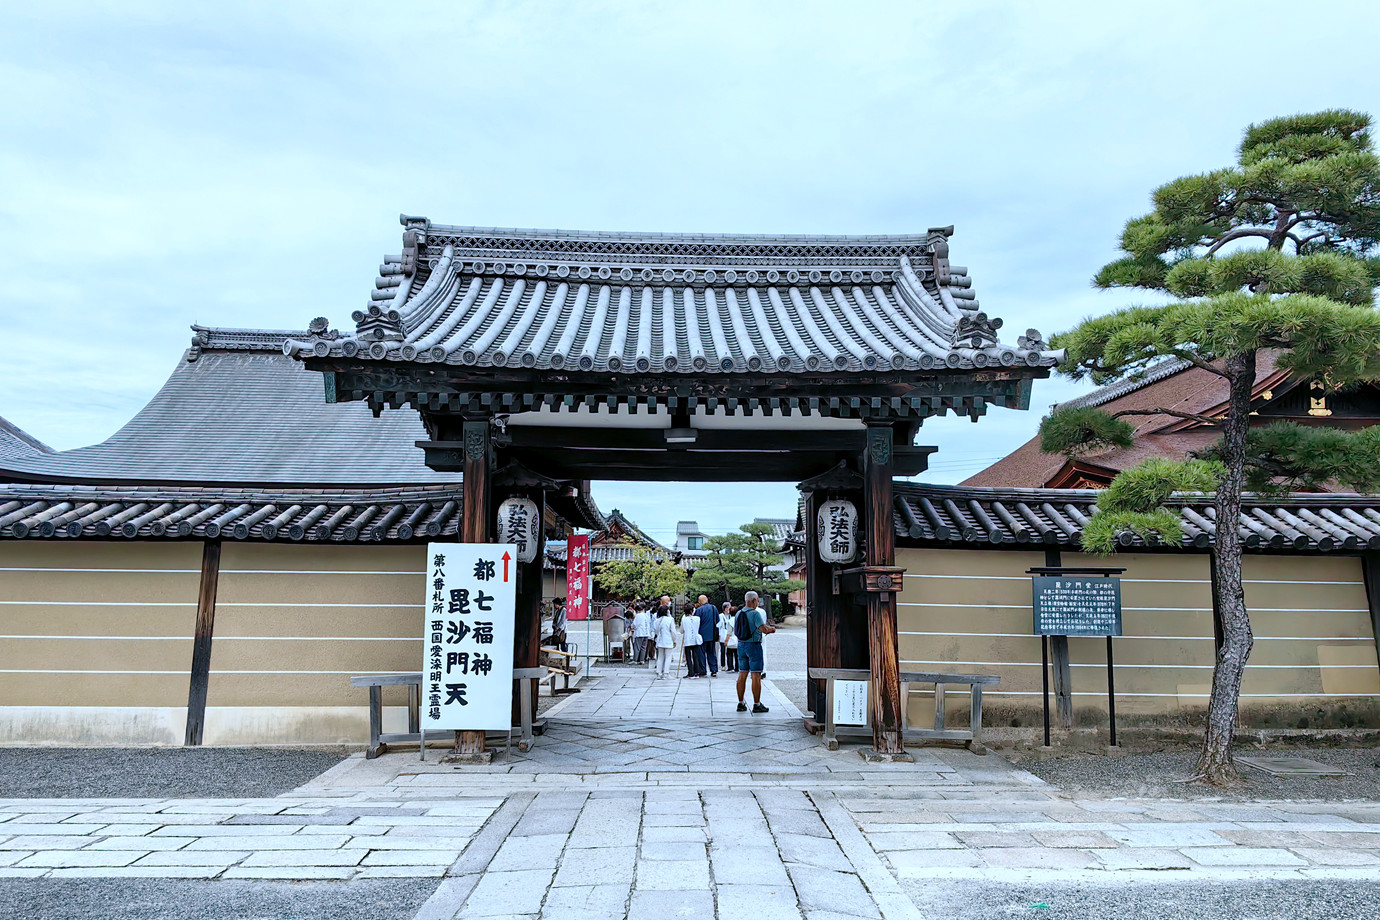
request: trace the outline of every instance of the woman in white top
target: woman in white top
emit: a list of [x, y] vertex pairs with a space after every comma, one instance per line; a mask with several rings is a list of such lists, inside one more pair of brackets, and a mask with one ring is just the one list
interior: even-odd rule
[[721, 657], [720, 666], [728, 671], [728, 645], [730, 638], [733, 634], [733, 618], [731, 614], [731, 604], [726, 603], [716, 622], [716, 627]]
[[682, 618], [680, 627], [684, 637], [685, 653], [687, 668], [687, 679], [694, 679], [700, 677], [705, 673], [706, 665], [700, 631], [700, 619], [691, 609]]
[[673, 650], [676, 644], [676, 627], [669, 606], [663, 606], [658, 609], [658, 615], [653, 626], [653, 639], [656, 649], [655, 669], [658, 679], [665, 679], [668, 675]]

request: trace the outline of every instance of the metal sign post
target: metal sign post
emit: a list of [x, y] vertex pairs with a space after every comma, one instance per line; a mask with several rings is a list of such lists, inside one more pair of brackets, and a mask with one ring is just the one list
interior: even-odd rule
[[1046, 566], [1029, 568], [1026, 573], [1032, 575], [1034, 631], [1041, 636], [1044, 731], [1044, 745], [1051, 746], [1049, 691], [1049, 637], [1085, 637], [1105, 636], [1107, 645], [1107, 672], [1110, 746], [1117, 746], [1115, 703], [1114, 667], [1112, 638], [1122, 633], [1122, 615], [1119, 576], [1127, 570], [1119, 567], [1083, 567]]

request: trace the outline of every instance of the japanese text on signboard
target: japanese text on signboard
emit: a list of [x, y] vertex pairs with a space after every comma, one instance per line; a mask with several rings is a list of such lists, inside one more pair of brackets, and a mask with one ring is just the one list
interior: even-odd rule
[[1113, 577], [1083, 578], [1060, 576], [1034, 576], [1033, 584], [1034, 630], [1037, 635], [1086, 636], [1120, 636], [1122, 627], [1121, 616], [1120, 579]]
[[511, 723], [513, 639], [516, 563], [512, 545], [435, 543], [428, 545], [428, 594], [423, 671], [424, 698], [421, 715], [424, 729], [506, 730]]
[[567, 556], [567, 619], [572, 620], [585, 620], [589, 618], [591, 588], [589, 535], [582, 535], [569, 537]]

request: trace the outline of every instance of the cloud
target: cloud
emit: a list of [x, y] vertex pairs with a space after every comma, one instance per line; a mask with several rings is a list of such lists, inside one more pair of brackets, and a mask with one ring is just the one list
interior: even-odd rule
[[[111, 433], [154, 393], [187, 342], [189, 323], [287, 328], [324, 314], [339, 324], [366, 299], [380, 255], [397, 251], [399, 211], [459, 224], [614, 229], [844, 233], [906, 232], [955, 223], [954, 260], [971, 268], [983, 308], [1006, 319], [1007, 339], [1032, 325], [1048, 333], [1138, 298], [1089, 290], [1088, 278], [1113, 255], [1122, 223], [1145, 210], [1157, 183], [1229, 162], [1245, 124], [1286, 112], [1344, 105], [1380, 113], [1368, 44], [1380, 17], [1372, 4], [1332, 4], [1301, 17], [1261, 3], [1155, 4], [710, 3], [645, 5], [602, 3], [220, 4], [10, 4], [0, 15], [7, 53], [0, 64], [3, 196], [0, 200], [0, 313], [6, 344], [0, 413], [59, 448], [91, 443]], [[722, 530], [755, 516], [791, 516], [793, 490], [600, 484], [595, 496], [661, 533], [688, 514]], [[1078, 388], [1051, 380], [1036, 384], [1033, 411], [927, 423], [921, 437], [941, 446], [931, 479], [957, 481], [1032, 434], [1041, 408]], [[1326, 81], [1251, 66], [1252, 55], [1279, 48], [1327, 51]]]

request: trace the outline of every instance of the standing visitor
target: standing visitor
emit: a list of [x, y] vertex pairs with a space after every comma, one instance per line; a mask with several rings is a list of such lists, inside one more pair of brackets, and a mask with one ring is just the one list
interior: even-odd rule
[[634, 657], [634, 647], [637, 643], [634, 634], [634, 626], [635, 614], [633, 606], [629, 605], [624, 607], [623, 615], [624, 621], [624, 662], [626, 663]]
[[669, 597], [663, 596], [658, 603], [650, 606], [650, 616], [653, 626], [653, 635], [648, 644], [649, 670], [657, 671], [657, 661], [655, 651], [657, 647], [656, 632], [656, 624], [663, 612], [670, 614]]
[[684, 637], [685, 652], [687, 668], [687, 679], [695, 679], [703, 676], [705, 667], [704, 654], [700, 624], [700, 620], [697, 614], [697, 609], [690, 609], [687, 603], [687, 613], [682, 617], [681, 627]]
[[729, 666], [729, 642], [733, 632], [733, 619], [731, 614], [732, 608], [731, 602], [726, 602], [716, 622], [718, 645], [721, 658], [721, 665], [725, 671], [736, 670], [736, 640], [733, 645], [734, 653], [734, 667]]
[[755, 713], [766, 713], [770, 709], [761, 703], [761, 686], [763, 673], [765, 669], [762, 641], [764, 635], [775, 632], [775, 628], [767, 623], [765, 613], [758, 608], [758, 593], [750, 590], [745, 597], [745, 607], [740, 610], [736, 618], [734, 631], [738, 641], [739, 676], [737, 680], [738, 712], [746, 712], [745, 689], [749, 673], [751, 673], [754, 704], [751, 711]]
[[554, 601], [552, 636], [553, 645], [563, 651], [568, 651], [567, 636], [567, 618], [565, 604], [565, 600], [557, 597]]
[[636, 663], [646, 663], [649, 657], [648, 641], [652, 636], [652, 618], [643, 601], [637, 601], [634, 606], [633, 629], [634, 658]]
[[673, 652], [676, 642], [676, 628], [669, 603], [658, 607], [658, 615], [653, 626], [653, 640], [656, 651], [654, 667], [658, 679], [665, 679], [668, 675]]
[[701, 640], [701, 676], [705, 673], [706, 667], [711, 678], [717, 676], [719, 664], [716, 648], [717, 642], [719, 609], [708, 601], [708, 597], [702, 594], [698, 598], [699, 607], [694, 611], [699, 623], [699, 632]]

